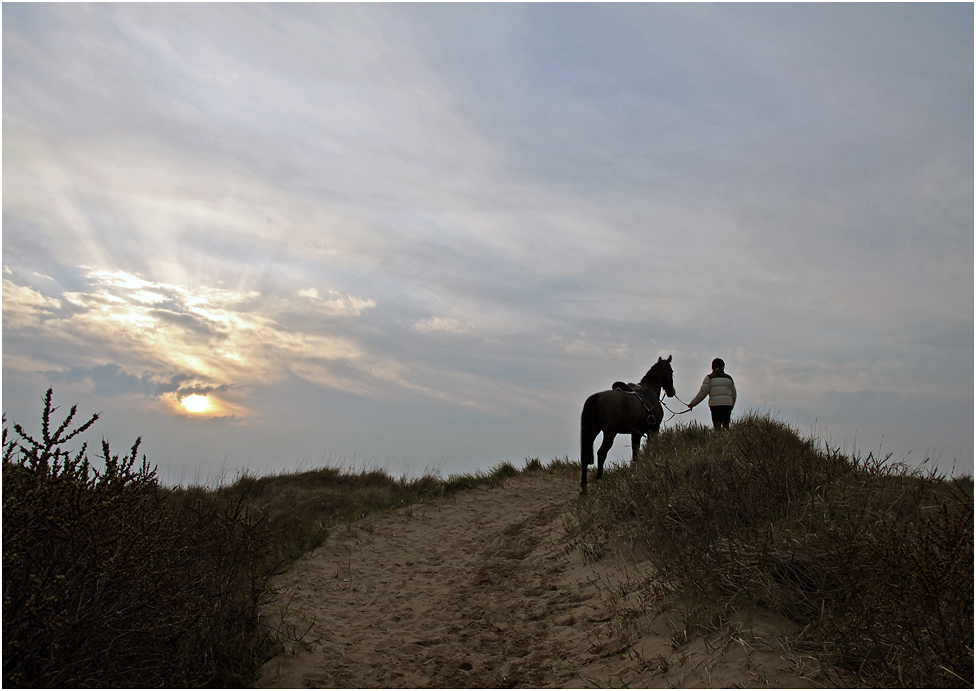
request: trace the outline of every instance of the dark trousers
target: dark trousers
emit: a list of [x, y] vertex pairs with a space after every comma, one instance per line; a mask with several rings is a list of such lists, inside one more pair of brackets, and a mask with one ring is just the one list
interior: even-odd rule
[[710, 408], [714, 429], [724, 428], [729, 428], [733, 406], [712, 406]]

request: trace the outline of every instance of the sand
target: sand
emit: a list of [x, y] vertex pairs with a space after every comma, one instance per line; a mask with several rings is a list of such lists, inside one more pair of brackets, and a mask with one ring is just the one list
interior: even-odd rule
[[751, 612], [727, 631], [693, 638], [685, 635], [682, 613], [641, 606], [650, 566], [618, 552], [587, 563], [580, 551], [568, 548], [562, 517], [579, 496], [576, 476], [540, 472], [507, 480], [500, 486], [468, 490], [430, 505], [418, 505], [371, 516], [332, 535], [327, 542], [280, 578], [281, 604], [266, 615], [307, 631], [302, 641], [262, 666], [258, 688], [432, 688], [755, 687], [823, 687], [816, 661], [792, 650], [782, 637], [794, 628], [789, 622], [764, 612]]

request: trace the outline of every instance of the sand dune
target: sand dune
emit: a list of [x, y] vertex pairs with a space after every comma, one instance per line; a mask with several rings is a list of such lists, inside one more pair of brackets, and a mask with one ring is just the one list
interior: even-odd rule
[[257, 686], [268, 688], [533, 687], [576, 688], [599, 687], [808, 687], [821, 685], [815, 660], [790, 651], [779, 639], [790, 623], [760, 612], [743, 619], [737, 633], [685, 639], [680, 612], [642, 613], [639, 582], [648, 567], [616, 553], [587, 564], [578, 550], [567, 550], [561, 517], [578, 497], [575, 475], [538, 473], [507, 480], [502, 486], [466, 491], [432, 505], [419, 505], [372, 516], [337, 534], [279, 580], [292, 625], [310, 627], [303, 643], [265, 664]]

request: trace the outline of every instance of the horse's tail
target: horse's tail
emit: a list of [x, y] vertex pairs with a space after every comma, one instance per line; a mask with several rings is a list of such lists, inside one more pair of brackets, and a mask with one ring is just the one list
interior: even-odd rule
[[598, 398], [599, 394], [593, 394], [585, 401], [581, 416], [581, 430], [580, 434], [581, 448], [581, 462], [584, 469], [593, 462], [593, 443], [600, 430], [598, 419]]

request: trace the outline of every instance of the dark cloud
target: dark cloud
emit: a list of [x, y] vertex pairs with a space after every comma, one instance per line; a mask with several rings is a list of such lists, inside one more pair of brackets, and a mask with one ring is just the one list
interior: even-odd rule
[[186, 330], [194, 332], [199, 335], [219, 338], [220, 334], [216, 330], [213, 323], [194, 315], [183, 312], [166, 309], [152, 309], [147, 311], [147, 314], [159, 320], [181, 327]]
[[227, 386], [205, 386], [197, 385], [185, 386], [188, 382], [192, 382], [197, 378], [187, 374], [161, 374], [145, 372], [139, 375], [130, 373], [117, 364], [110, 363], [89, 368], [81, 367], [73, 367], [65, 370], [41, 372], [53, 381], [80, 382], [87, 380], [92, 382], [94, 394], [108, 397], [129, 395], [158, 396], [170, 393], [177, 393], [181, 396], [196, 393], [202, 394], [220, 390], [226, 390]]
[[[219, 393], [233, 390], [235, 387], [229, 384], [215, 385], [208, 385], [195, 384], [187, 386], [181, 386], [176, 392], [179, 399], [195, 394], [200, 395], [206, 395], [212, 393]], [[227, 416], [227, 419], [237, 419], [236, 416]]]

